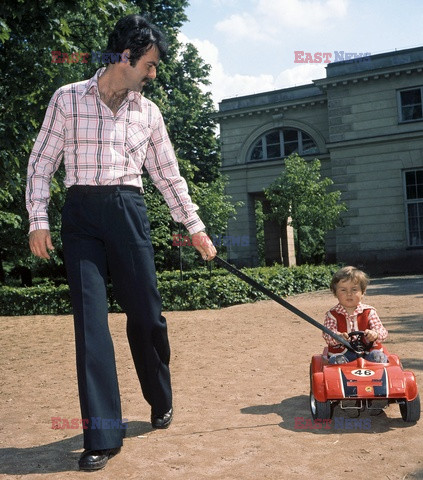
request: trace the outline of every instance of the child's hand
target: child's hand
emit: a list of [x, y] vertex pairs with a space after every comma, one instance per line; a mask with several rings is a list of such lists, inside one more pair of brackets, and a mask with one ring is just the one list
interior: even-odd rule
[[376, 331], [368, 329], [367, 328], [364, 332], [366, 340], [369, 342], [373, 342], [377, 340], [378, 336], [378, 334]]
[[350, 339], [348, 333], [344, 332], [342, 332], [338, 334], [344, 338], [344, 339], [348, 340]]

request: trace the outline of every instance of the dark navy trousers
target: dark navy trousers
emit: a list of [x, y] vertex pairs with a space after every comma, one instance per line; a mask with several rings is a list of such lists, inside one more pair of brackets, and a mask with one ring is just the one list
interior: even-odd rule
[[112, 448], [121, 446], [125, 431], [122, 421], [121, 407], [113, 344], [108, 325], [107, 285], [108, 273], [111, 277], [116, 298], [127, 317], [127, 335], [134, 363], [144, 397], [156, 415], [161, 415], [172, 407], [172, 396], [169, 366], [170, 352], [166, 321], [161, 312], [161, 299], [157, 286], [154, 257], [145, 205], [139, 188], [127, 186], [72, 186], [68, 191], [62, 214], [62, 237], [66, 267], [74, 315], [77, 374], [82, 419], [88, 420], [84, 432], [84, 448], [95, 450]]

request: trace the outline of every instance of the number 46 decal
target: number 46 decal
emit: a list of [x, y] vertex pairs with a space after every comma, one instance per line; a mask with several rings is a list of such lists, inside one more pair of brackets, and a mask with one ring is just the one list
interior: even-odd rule
[[376, 373], [372, 370], [368, 369], [358, 369], [351, 371], [351, 373], [356, 376], [365, 376], [365, 377], [374, 375]]

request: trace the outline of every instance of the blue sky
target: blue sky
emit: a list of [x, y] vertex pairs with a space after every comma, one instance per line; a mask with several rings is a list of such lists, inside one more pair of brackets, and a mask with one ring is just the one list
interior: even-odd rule
[[295, 51], [331, 53], [333, 59], [335, 51], [377, 54], [394, 50], [423, 46], [423, 0], [191, 0], [186, 12], [189, 20], [181, 29], [180, 40], [194, 44], [198, 49], [202, 58], [212, 66], [210, 78], [212, 84], [209, 88], [217, 105], [222, 99], [310, 83], [314, 79], [325, 77], [325, 63], [295, 63]]

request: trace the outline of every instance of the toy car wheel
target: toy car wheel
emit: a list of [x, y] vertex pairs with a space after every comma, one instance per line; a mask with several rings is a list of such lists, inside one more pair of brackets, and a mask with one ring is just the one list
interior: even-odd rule
[[411, 401], [403, 400], [405, 402], [400, 404], [400, 410], [402, 418], [405, 422], [417, 422], [420, 418], [420, 399], [418, 394], [415, 399]]
[[314, 396], [312, 392], [310, 392], [310, 408], [313, 420], [318, 419], [322, 420], [331, 419], [332, 415], [332, 409], [330, 401], [322, 402], [317, 401]]

